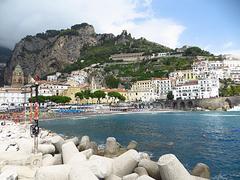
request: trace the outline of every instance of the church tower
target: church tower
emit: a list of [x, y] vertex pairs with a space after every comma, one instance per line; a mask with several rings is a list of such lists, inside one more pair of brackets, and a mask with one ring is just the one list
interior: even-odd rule
[[20, 65], [18, 64], [15, 68], [12, 75], [12, 81], [11, 86], [14, 87], [22, 87], [24, 84], [24, 73]]

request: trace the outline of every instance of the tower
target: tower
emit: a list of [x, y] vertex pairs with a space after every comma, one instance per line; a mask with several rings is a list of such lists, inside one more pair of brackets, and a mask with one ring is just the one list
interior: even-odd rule
[[15, 68], [12, 75], [12, 81], [11, 86], [14, 87], [22, 87], [24, 84], [24, 73], [20, 65], [18, 64]]

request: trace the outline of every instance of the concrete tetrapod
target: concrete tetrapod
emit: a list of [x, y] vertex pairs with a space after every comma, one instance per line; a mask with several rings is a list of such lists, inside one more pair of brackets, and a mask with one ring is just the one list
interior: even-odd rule
[[151, 176], [144, 175], [139, 177], [138, 176], [137, 180], [156, 180], [150, 177]]
[[63, 162], [64, 164], [68, 163], [75, 154], [79, 153], [78, 149], [77, 148], [73, 142], [68, 142], [62, 145], [62, 152]]
[[61, 136], [57, 135], [58, 136], [55, 136], [50, 139], [51, 143], [55, 146], [56, 152], [57, 153], [61, 153], [62, 151], [62, 146], [65, 142], [63, 138]]
[[210, 172], [209, 168], [206, 164], [202, 163], [198, 163], [193, 169], [192, 171], [192, 175], [201, 177], [210, 179]]
[[106, 141], [106, 145], [105, 152], [107, 154], [117, 154], [120, 148], [119, 145], [114, 137], [108, 137]]
[[105, 178], [111, 175], [113, 170], [113, 159], [105, 157], [94, 155], [90, 157], [89, 161], [84, 162], [84, 165], [90, 169], [98, 178]]
[[133, 171], [136, 167], [139, 161], [139, 157], [140, 159], [138, 152], [135, 150], [133, 150], [131, 149], [121, 155], [117, 157], [113, 160], [113, 174], [118, 175], [116, 176], [122, 177], [129, 174], [133, 172]]
[[71, 170], [69, 174], [69, 180], [98, 180], [98, 179], [89, 168], [85, 167], [80, 165], [81, 166], [72, 166]]
[[83, 136], [81, 139], [80, 143], [78, 147], [79, 151], [82, 151], [88, 149], [90, 146], [90, 140], [89, 136]]
[[168, 154], [161, 156], [158, 161], [159, 169], [160, 169], [160, 173], [162, 180], [192, 180], [199, 179], [203, 179], [205, 178], [194, 177], [196, 176], [191, 176], [189, 173], [177, 158], [175, 155], [171, 154]]
[[107, 180], [121, 180], [123, 179], [113, 174], [112, 174], [106, 178], [104, 179]]
[[52, 155], [50, 154], [46, 154], [43, 156], [42, 165], [43, 166], [49, 166], [54, 165], [54, 159]]
[[146, 175], [148, 176], [148, 174], [147, 170], [143, 167], [136, 167], [134, 170], [134, 172], [138, 174], [139, 176]]
[[150, 176], [155, 179], [158, 180], [162, 179], [161, 178], [159, 168], [157, 163], [153, 161], [147, 159], [144, 159], [140, 160], [140, 161], [138, 165], [138, 167], [144, 167], [147, 171], [149, 175]]
[[38, 147], [38, 152], [40, 152], [44, 155], [45, 154], [53, 154], [55, 151], [55, 146], [51, 144], [39, 144]]
[[[36, 172], [36, 168], [32, 168], [28, 166], [20, 166], [10, 165], [6, 165], [8, 166], [4, 166], [1, 170], [3, 172], [9, 172], [13, 171], [17, 173], [17, 178], [18, 180], [22, 180], [22, 179], [26, 180], [30, 179], [28, 180], [34, 179]], [[1, 177], [0, 179], [2, 180]]]
[[135, 180], [139, 177], [137, 173], [133, 173], [125, 176], [123, 176], [122, 180]]
[[56, 165], [54, 166], [50, 166], [42, 167], [37, 170], [35, 180], [68, 180], [69, 175], [71, 168], [69, 165]]
[[79, 141], [78, 137], [74, 137], [70, 139], [68, 139], [64, 142], [69, 142], [72, 141], [77, 147], [79, 145]]

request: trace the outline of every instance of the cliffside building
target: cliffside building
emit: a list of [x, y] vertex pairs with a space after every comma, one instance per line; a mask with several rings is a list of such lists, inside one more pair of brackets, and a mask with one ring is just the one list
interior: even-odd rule
[[11, 86], [15, 88], [18, 88], [23, 86], [24, 84], [24, 73], [20, 65], [18, 64], [15, 68], [12, 74], [12, 79]]

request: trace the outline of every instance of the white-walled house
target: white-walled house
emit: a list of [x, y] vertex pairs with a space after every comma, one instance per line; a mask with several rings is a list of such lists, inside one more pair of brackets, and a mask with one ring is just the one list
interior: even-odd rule
[[172, 92], [174, 96], [174, 100], [180, 99], [184, 100], [191, 99], [199, 99], [200, 95], [200, 85], [199, 85], [197, 80], [193, 80], [193, 81], [186, 82], [186, 83], [181, 85], [175, 86], [173, 90], [172, 91]]
[[24, 89], [19, 88], [3, 87], [5, 88], [0, 88], [0, 105], [2, 104], [6, 104], [10, 105], [19, 106], [26, 102], [28, 102], [28, 100], [31, 96], [30, 90], [24, 91]]
[[69, 87], [69, 85], [67, 84], [59, 83], [55, 83], [45, 82], [40, 84], [38, 89], [39, 95], [46, 96], [60, 95], [63, 91], [68, 89]]

